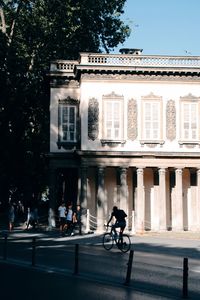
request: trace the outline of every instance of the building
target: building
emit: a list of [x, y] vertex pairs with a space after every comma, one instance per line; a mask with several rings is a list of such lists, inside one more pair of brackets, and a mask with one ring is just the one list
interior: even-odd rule
[[142, 49], [122, 49], [121, 54], [80, 53], [80, 59], [76, 61], [59, 60], [51, 63], [50, 73], [51, 85], [50, 116], [50, 192], [51, 220], [54, 220], [57, 207], [62, 199], [75, 205], [80, 202], [82, 209], [82, 218], [85, 225], [85, 212], [88, 208], [95, 229], [102, 230], [114, 204], [128, 212], [128, 228], [138, 232], [146, 230], [157, 231], [171, 230], [176, 231], [188, 230], [193, 231], [200, 230], [200, 72], [200, 57], [184, 56], [154, 56], [142, 55]]

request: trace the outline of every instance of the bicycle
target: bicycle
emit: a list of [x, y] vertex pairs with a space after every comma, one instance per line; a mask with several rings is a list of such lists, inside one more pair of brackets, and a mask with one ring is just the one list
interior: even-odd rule
[[112, 227], [111, 228], [110, 232], [108, 232], [104, 233], [102, 242], [105, 249], [106, 250], [111, 250], [115, 243], [119, 250], [120, 250], [124, 253], [128, 252], [130, 250], [131, 244], [130, 237], [126, 234], [123, 233], [121, 236], [118, 232], [117, 235], [113, 227], [109, 225], [110, 226], [106, 226], [107, 228], [110, 227]]

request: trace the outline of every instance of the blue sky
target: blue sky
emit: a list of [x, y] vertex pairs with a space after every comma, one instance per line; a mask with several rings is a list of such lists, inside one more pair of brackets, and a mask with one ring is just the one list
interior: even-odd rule
[[200, 0], [127, 0], [124, 9], [125, 12], [122, 18], [131, 27], [132, 31], [130, 36], [123, 45], [119, 45], [114, 51], [114, 53], [119, 53], [119, 48], [143, 48], [143, 55], [173, 55], [177, 56], [188, 55], [200, 56]]

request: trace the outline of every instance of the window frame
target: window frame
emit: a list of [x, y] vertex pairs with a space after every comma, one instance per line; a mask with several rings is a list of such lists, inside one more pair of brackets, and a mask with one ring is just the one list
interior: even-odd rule
[[[124, 138], [124, 96], [122, 95], [118, 95], [113, 92], [111, 94], [105, 95], [102, 96], [102, 137], [101, 141], [102, 145], [109, 144], [114, 144], [112, 145], [119, 144], [123, 144], [125, 143]], [[107, 119], [108, 114], [108, 110], [107, 106], [109, 102], [111, 105], [111, 118], [110, 120], [112, 124], [111, 127], [111, 136], [108, 136], [106, 132], [107, 128], [108, 128], [106, 124], [109, 122], [108, 117]], [[114, 117], [114, 108], [116, 102], [119, 106], [119, 111], [117, 115], [119, 116], [119, 119], [115, 120]], [[115, 132], [115, 122], [119, 122], [119, 126], [118, 128], [119, 132], [119, 136], [116, 136], [114, 130]]]
[[[152, 92], [151, 94], [147, 96], [143, 96], [142, 99], [141, 104], [142, 102], [141, 127], [141, 135], [142, 139], [140, 141], [141, 144], [164, 144], [163, 135], [163, 108], [162, 97], [154, 95]], [[157, 132], [158, 130], [158, 135], [157, 137], [153, 137], [153, 128], [152, 124], [153, 120], [152, 115], [153, 115], [152, 106], [153, 104], [157, 104], [158, 108], [158, 127]], [[148, 138], [146, 135], [146, 128], [145, 124], [146, 120], [145, 111], [145, 105], [149, 103], [150, 105], [151, 103], [151, 109], [150, 116], [151, 128], [150, 135]]]
[[[179, 143], [182, 144], [193, 144], [198, 143], [199, 145], [200, 139], [200, 124], [198, 116], [200, 113], [200, 99], [196, 97], [192, 97], [192, 95], [188, 96], [190, 97], [181, 97], [180, 100], [180, 139]], [[190, 106], [189, 113], [189, 122], [188, 120], [189, 125], [188, 132], [189, 134], [188, 139], [185, 135], [184, 123], [187, 123], [183, 120], [185, 120], [184, 115], [185, 111], [184, 110], [184, 106], [185, 104]], [[196, 114], [196, 137], [194, 138], [192, 138], [191, 133], [192, 121], [193, 119], [191, 115], [192, 114], [191, 109], [192, 104], [194, 104], [196, 105], [196, 109], [194, 110]]]
[[[62, 147], [66, 148], [70, 148], [75, 146], [78, 144], [79, 136], [79, 125], [78, 127], [79, 121], [79, 101], [75, 99], [68, 97], [67, 99], [63, 99], [58, 101], [58, 139], [57, 144], [59, 149]], [[67, 139], [63, 139], [63, 108], [69, 108], [67, 109], [74, 108], [74, 138], [73, 140]], [[71, 134], [70, 133], [70, 130], [67, 130], [67, 135]], [[68, 128], [70, 125], [70, 120], [68, 120]], [[69, 110], [68, 113], [68, 119], [70, 115], [70, 114]]]

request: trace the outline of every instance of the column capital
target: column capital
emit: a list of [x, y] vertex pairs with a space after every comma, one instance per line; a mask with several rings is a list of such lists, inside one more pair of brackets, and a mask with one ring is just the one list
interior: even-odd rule
[[143, 167], [139, 167], [139, 169], [138, 167], [136, 171], [138, 175], [141, 174], [141, 176], [144, 172], [144, 168]]
[[160, 167], [158, 171], [160, 175], [164, 175], [166, 172], [166, 168]]
[[176, 174], [178, 175], [182, 175], [183, 171], [183, 169], [181, 168], [177, 168], [175, 171]]

